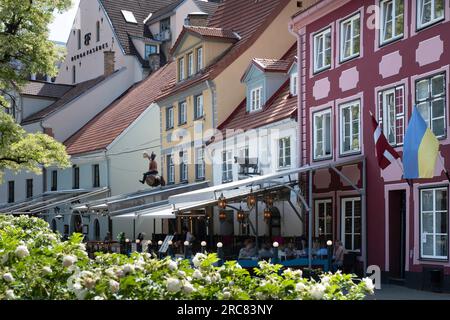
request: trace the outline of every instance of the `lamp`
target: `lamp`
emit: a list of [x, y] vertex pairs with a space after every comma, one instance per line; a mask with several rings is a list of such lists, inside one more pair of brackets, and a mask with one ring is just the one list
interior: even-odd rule
[[224, 193], [222, 193], [218, 200], [218, 204], [219, 208], [224, 209], [226, 208], [227, 204], [226, 199], [223, 194]]
[[190, 244], [190, 242], [189, 241], [185, 241], [184, 244], [184, 246], [189, 246]]
[[274, 202], [273, 198], [271, 194], [267, 194], [265, 198], [266, 205], [269, 207], [272, 207], [273, 206], [273, 202]]
[[249, 208], [253, 208], [254, 205], [255, 207], [256, 201], [256, 196], [252, 194], [251, 194], [247, 196], [247, 204]]
[[242, 209], [241, 207], [237, 212], [237, 218], [238, 222], [243, 222], [245, 218], [245, 213]]
[[264, 211], [264, 218], [267, 222], [268, 221], [271, 219], [272, 215], [271, 211], [270, 211], [269, 207], [266, 207]]
[[206, 247], [207, 244], [206, 241], [202, 241], [201, 244], [202, 247]]
[[158, 244], [160, 247], [163, 243], [163, 241], [161, 240], [160, 241], [159, 239]]
[[326, 244], [328, 245], [326, 246], [330, 246], [328, 247], [332, 246], [333, 242], [330, 240], [328, 240]]
[[225, 211], [221, 210], [219, 214], [219, 218], [221, 222], [222, 220], [222, 222], [226, 220], [227, 219], [227, 215]]

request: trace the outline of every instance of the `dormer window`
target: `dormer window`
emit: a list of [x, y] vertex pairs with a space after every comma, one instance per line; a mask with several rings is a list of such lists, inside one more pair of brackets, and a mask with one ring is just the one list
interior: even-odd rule
[[133, 12], [125, 10], [121, 10], [122, 14], [124, 18], [127, 23], [132, 23], [137, 24], [137, 21], [133, 13]]
[[197, 49], [197, 72], [198, 72], [203, 69], [203, 48], [201, 47]]
[[256, 111], [261, 109], [262, 105], [261, 103], [262, 99], [262, 87], [258, 87], [250, 91], [250, 112]]
[[290, 75], [290, 94], [293, 96], [297, 96], [298, 92], [298, 74], [299, 73], [295, 72]]
[[157, 47], [156, 45], [146, 44], [145, 47], [145, 59], [148, 59], [150, 55], [158, 53], [157, 52]]
[[192, 76], [194, 73], [194, 55], [192, 52], [188, 54], [188, 77]]
[[181, 81], [185, 79], [185, 62], [184, 58], [180, 58], [178, 63], [179, 75], [179, 81]]

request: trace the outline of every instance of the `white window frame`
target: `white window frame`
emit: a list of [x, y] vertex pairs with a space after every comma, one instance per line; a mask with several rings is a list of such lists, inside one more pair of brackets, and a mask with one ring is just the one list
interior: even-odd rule
[[[281, 138], [278, 141], [278, 159], [277, 163], [279, 169], [283, 169], [290, 168], [292, 164], [292, 140], [290, 136], [285, 137]], [[289, 148], [286, 147], [286, 141], [289, 141]], [[287, 150], [289, 150], [289, 157], [287, 154]]]
[[[332, 124], [333, 120], [332, 115], [332, 108], [327, 108], [327, 109], [319, 111], [313, 113], [313, 160], [319, 160], [328, 159], [332, 157], [333, 153], [333, 143]], [[324, 117], [326, 114], [330, 114], [330, 128], [328, 129], [329, 135], [330, 150], [330, 154], [328, 155], [325, 154], [325, 142], [326, 144], [325, 135], [324, 129], [325, 125]], [[323, 144], [323, 154], [318, 156], [317, 152], [318, 136], [317, 124], [317, 120], [321, 117], [322, 125], [322, 131], [323, 131], [321, 144]]]
[[180, 180], [181, 182], [185, 182], [188, 181], [189, 178], [188, 173], [188, 151], [183, 149], [182, 154], [180, 173]]
[[[397, 107], [396, 100], [396, 88], [392, 88], [382, 91], [381, 93], [383, 101], [383, 117], [382, 122], [383, 132], [387, 140], [391, 145], [396, 146], [397, 144], [397, 134], [396, 132], [397, 128], [396, 124], [397, 118], [396, 111]], [[394, 130], [394, 141], [390, 141], [390, 134], [389, 130], [392, 124], [391, 114], [393, 110], [394, 114], [394, 122], [393, 126]], [[388, 103], [389, 101], [388, 99], [389, 95], [393, 95], [394, 106], [393, 106]]]
[[[360, 56], [361, 50], [361, 30], [362, 32], [361, 23], [361, 16], [360, 12], [359, 12], [340, 22], [340, 62], [342, 63], [352, 59], [356, 57]], [[351, 52], [349, 56], [344, 55], [345, 51], [345, 47], [344, 36], [345, 32], [344, 25], [350, 22], [350, 31], [351, 35], [349, 40]], [[354, 48], [355, 37], [354, 30], [354, 21], [359, 19], [360, 28], [359, 39], [359, 43], [360, 43], [358, 52], [353, 52]]]
[[[332, 199], [321, 199], [315, 201], [315, 231], [316, 237], [325, 236], [328, 240], [329, 238], [330, 235], [330, 239], [333, 239], [333, 216]], [[320, 219], [321, 219], [320, 215], [319, 206], [320, 204], [324, 204], [326, 209], [327, 208], [326, 204], [331, 204], [331, 212], [325, 212], [325, 216], [323, 218], [324, 224], [324, 228], [321, 233], [320, 226]], [[327, 230], [327, 227], [326, 218], [328, 214], [331, 216], [332, 220], [331, 230]]]
[[185, 79], [185, 61], [184, 57], [183, 57], [178, 60], [178, 65], [179, 79], [180, 81]]
[[[330, 47], [326, 49], [326, 39], [328, 35], [331, 39], [331, 27], [329, 27], [324, 30], [314, 35], [313, 39], [314, 53], [314, 59], [313, 63], [314, 67], [314, 73], [317, 73], [331, 67], [332, 51], [332, 40], [330, 40]], [[330, 56], [330, 62], [326, 65], [326, 59], [328, 53]], [[319, 41], [322, 47], [322, 51], [319, 52], [319, 45], [318, 47]], [[319, 62], [323, 65], [319, 68]], [[321, 53], [321, 59], [318, 58]]]
[[[404, 0], [384, 0], [380, 2], [380, 44], [383, 45], [399, 39], [404, 37], [405, 6]], [[390, 22], [392, 30], [392, 38], [385, 38], [385, 33], [386, 27], [388, 20], [386, 20], [386, 8], [388, 5], [388, 3], [392, 3], [392, 12], [390, 18]], [[400, 16], [403, 16], [403, 20], [402, 31], [400, 34], [396, 34], [397, 30], [396, 29], [397, 20], [398, 20]], [[399, 13], [395, 11], [398, 1], [403, 1], [403, 8], [404, 6], [403, 12]]]
[[[360, 100], [355, 100], [347, 103], [341, 104], [339, 109], [340, 113], [339, 117], [340, 127], [340, 155], [356, 154], [361, 152], [361, 104]], [[354, 129], [354, 125], [355, 119], [352, 118], [350, 121], [350, 130], [349, 135], [351, 139], [351, 150], [344, 150], [345, 128], [343, 121], [343, 110], [347, 108], [351, 108], [358, 105], [359, 110], [359, 114], [358, 123], [359, 121], [358, 129], [359, 127], [358, 134], [358, 149], [354, 150], [352, 146], [353, 144], [353, 137], [355, 134]]]
[[[449, 228], [448, 215], [448, 187], [438, 187], [436, 188], [424, 188], [420, 190], [420, 257], [424, 259], [448, 260], [448, 252], [449, 248], [448, 243]], [[447, 236], [447, 256], [438, 256], [436, 253], [436, 238], [440, 236]], [[445, 191], [447, 194], [447, 210], [436, 210], [436, 191]], [[446, 213], [447, 233], [436, 232], [436, 215], [439, 213]], [[423, 207], [424, 202], [422, 197], [424, 192], [430, 192], [431, 190], [433, 193], [433, 211], [425, 211]], [[423, 237], [428, 235], [433, 237], [433, 255], [423, 255], [423, 247], [425, 242]], [[424, 214], [432, 214], [433, 218], [433, 233], [424, 233], [423, 230], [424, 222], [423, 224]]]
[[170, 129], [174, 128], [174, 110], [173, 106], [166, 108], [166, 118], [167, 116], [166, 124], [167, 128], [165, 129]]
[[195, 115], [194, 115], [196, 119], [202, 118], [204, 115], [204, 114], [203, 95], [201, 94], [196, 96], [195, 97]]
[[173, 160], [173, 155], [168, 155], [168, 157], [166, 158], [168, 162], [167, 166], [168, 170], [168, 174], [167, 179], [169, 184], [171, 184], [175, 183], [175, 166]]
[[196, 49], [197, 55], [197, 72], [201, 71], [203, 68], [203, 47], [200, 47]]
[[262, 87], [259, 87], [255, 88], [250, 91], [250, 112], [257, 111], [261, 109], [262, 107], [262, 92], [263, 88]]
[[203, 147], [200, 147], [195, 150], [196, 156], [196, 164], [195, 162], [196, 168], [196, 178], [197, 180], [206, 178], [205, 177], [205, 168], [204, 151]]
[[[445, 19], [445, 12], [447, 3], [443, 0], [441, 1], [444, 1], [443, 10], [443, 15], [440, 17], [436, 17], [435, 14], [435, 9], [436, 1], [438, 0], [416, 0], [417, 8], [416, 12], [417, 12], [416, 20], [417, 30], [419, 30], [425, 28], [438, 22]], [[422, 16], [424, 5], [426, 3], [430, 3], [431, 5], [431, 18], [429, 22], [423, 23], [421, 18]]]
[[227, 150], [222, 152], [222, 182], [224, 183], [233, 181], [233, 153], [231, 150]]
[[193, 74], [194, 76], [194, 55], [192, 52], [188, 54], [188, 77], [192, 76]]
[[290, 79], [290, 92], [292, 96], [297, 96], [298, 94], [298, 72], [295, 72], [291, 74]]
[[[362, 201], [361, 197], [354, 197], [352, 198], [342, 198], [341, 201], [341, 239], [344, 247], [347, 251], [354, 252], [360, 252], [359, 248], [355, 249], [354, 242], [356, 233], [355, 232], [355, 217], [359, 216], [355, 216], [355, 202]], [[352, 202], [352, 217], [351, 215], [352, 222], [351, 224], [352, 228], [351, 232], [346, 232], [347, 230], [345, 229], [346, 225], [345, 220], [345, 204], [348, 202]], [[351, 246], [347, 247], [345, 234], [350, 234], [352, 238], [352, 242]], [[362, 213], [361, 211], [359, 217], [361, 224], [360, 228], [361, 244], [362, 246], [362, 230], [363, 232], [362, 225]], [[362, 211], [362, 207], [361, 210]]]
[[183, 125], [187, 123], [187, 102], [185, 101], [183, 101], [179, 103], [179, 109], [178, 107], [179, 117], [179, 125]]
[[[428, 118], [423, 117], [428, 126], [438, 139], [444, 139], [447, 135], [447, 73], [439, 73], [419, 79], [415, 82], [415, 104], [420, 111], [420, 104], [428, 104]], [[444, 86], [442, 94], [433, 96], [433, 92], [432, 79], [442, 77]], [[418, 84], [427, 81], [428, 83], [428, 97], [425, 99], [419, 100], [418, 89]], [[433, 114], [433, 103], [439, 100], [443, 100], [443, 115], [434, 117]], [[444, 135], [437, 135], [434, 131], [434, 121], [444, 119]]]

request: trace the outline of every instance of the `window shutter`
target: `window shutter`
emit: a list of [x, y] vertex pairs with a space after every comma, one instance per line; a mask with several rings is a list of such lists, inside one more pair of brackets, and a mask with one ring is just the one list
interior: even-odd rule
[[400, 86], [395, 89], [395, 94], [396, 116], [396, 139], [397, 145], [401, 145], [403, 144], [404, 136], [405, 115], [404, 110], [404, 86]]

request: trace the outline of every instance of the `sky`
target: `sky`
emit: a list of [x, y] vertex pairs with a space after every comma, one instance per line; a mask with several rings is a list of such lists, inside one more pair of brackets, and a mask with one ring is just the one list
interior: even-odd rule
[[72, 8], [62, 14], [55, 13], [55, 18], [53, 23], [49, 26], [50, 32], [49, 39], [54, 41], [67, 42], [72, 25], [74, 19], [77, 11], [80, 0], [72, 0], [73, 3]]

